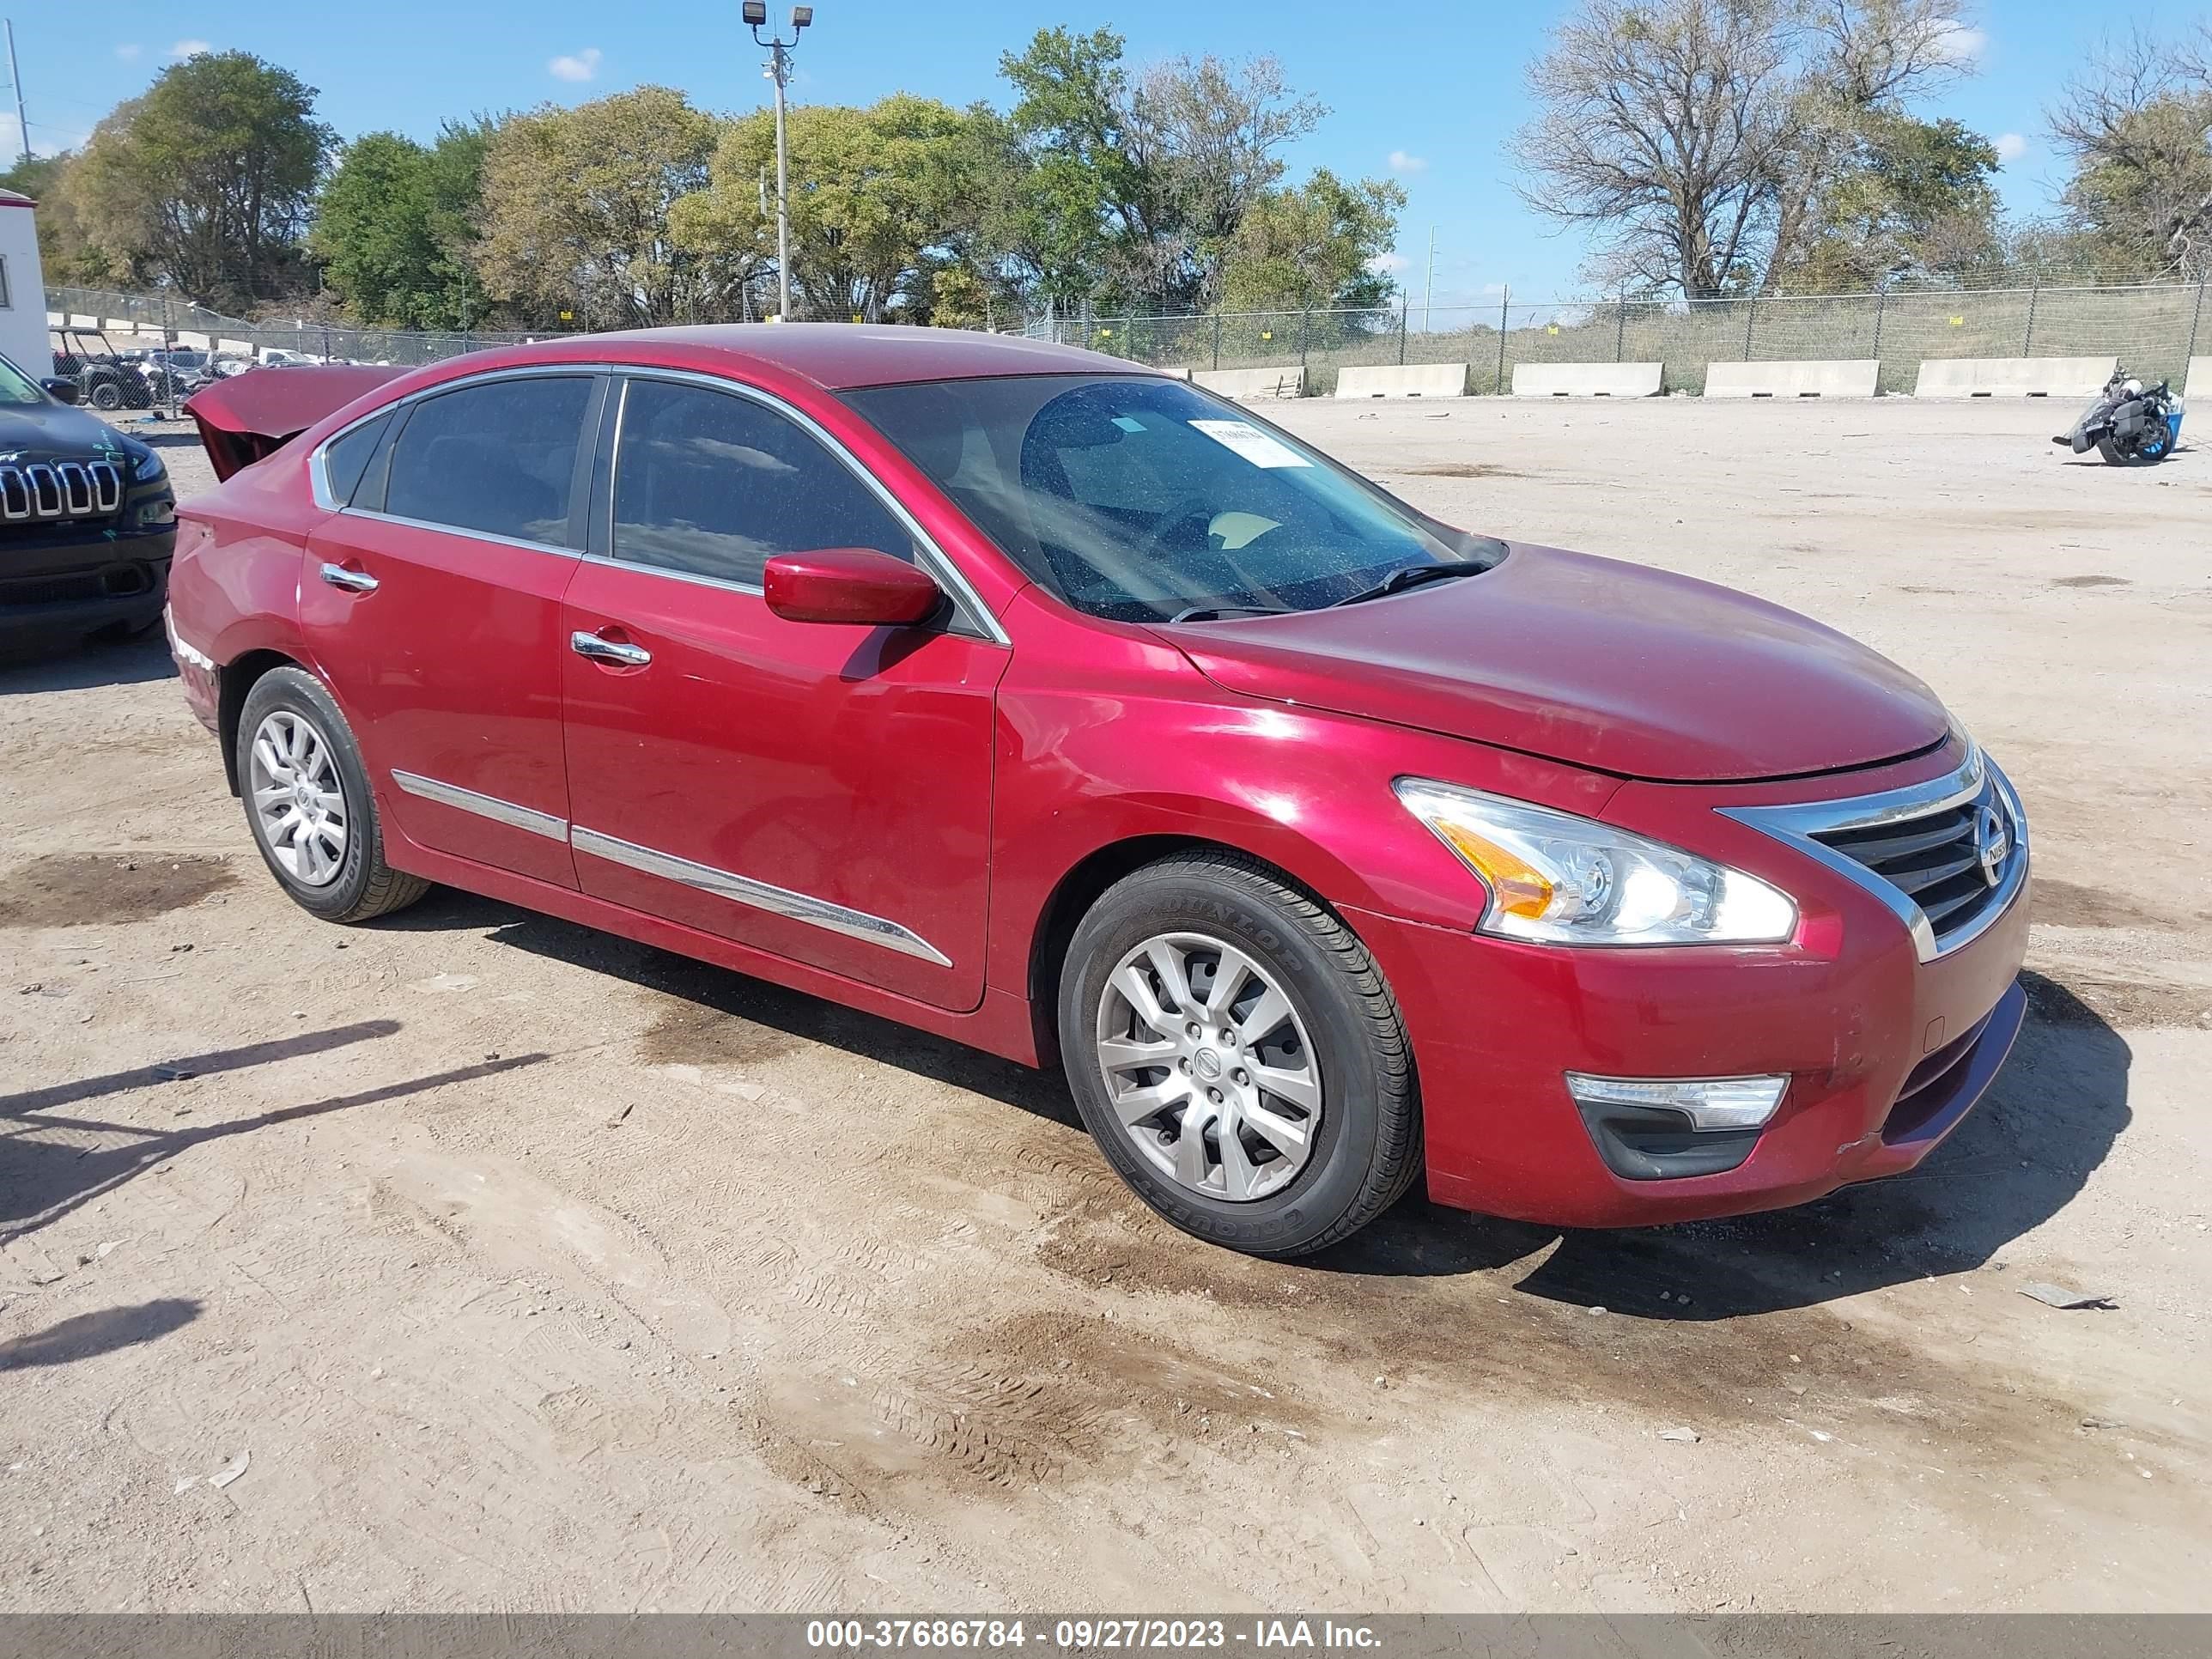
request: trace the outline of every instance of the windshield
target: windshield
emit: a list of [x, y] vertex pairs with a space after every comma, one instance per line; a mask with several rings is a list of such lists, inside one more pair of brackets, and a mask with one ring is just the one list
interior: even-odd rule
[[4, 356], [0, 356], [0, 404], [35, 405], [48, 402], [47, 395], [40, 386]]
[[1235, 407], [1180, 382], [1127, 377], [1034, 376], [902, 385], [853, 391], [846, 397], [1035, 580], [1082, 611], [1121, 621], [1172, 620], [1189, 611], [1306, 611], [1349, 599], [1407, 566], [1496, 562], [1503, 545], [1443, 526]]

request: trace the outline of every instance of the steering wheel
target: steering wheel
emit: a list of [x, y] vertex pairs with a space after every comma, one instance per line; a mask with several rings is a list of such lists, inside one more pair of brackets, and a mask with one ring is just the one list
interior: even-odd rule
[[1179, 498], [1158, 520], [1145, 538], [1140, 550], [1149, 555], [1170, 551], [1170, 534], [1195, 521], [1210, 535], [1211, 525], [1218, 514], [1211, 502], [1194, 494]]

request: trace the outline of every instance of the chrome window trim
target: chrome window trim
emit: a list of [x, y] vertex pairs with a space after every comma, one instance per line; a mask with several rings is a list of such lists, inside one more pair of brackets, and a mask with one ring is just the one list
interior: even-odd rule
[[607, 491], [607, 556], [586, 555], [591, 561], [757, 596], [763, 592], [759, 585], [684, 572], [619, 558], [615, 552], [616, 503], [618, 495], [628, 400], [631, 386], [641, 379], [686, 384], [749, 400], [792, 422], [819, 444], [883, 505], [915, 544], [918, 563], [947, 589], [958, 613], [993, 644], [1010, 647], [1012, 641], [962, 571], [901, 501], [839, 440], [808, 414], [759, 387], [709, 374], [645, 365], [614, 366], [624, 378], [616, 417]]
[[890, 949], [944, 967], [953, 967], [952, 960], [904, 926], [881, 917], [645, 848], [577, 826], [568, 832], [574, 850], [714, 895], [751, 908]]
[[[2007, 914], [2026, 887], [2030, 860], [2028, 823], [2018, 793], [2001, 770], [1970, 739], [1967, 757], [1955, 770], [1938, 777], [1875, 794], [1808, 803], [1717, 809], [1721, 815], [1747, 824], [1799, 850], [1881, 900], [1906, 928], [1920, 963], [1934, 962], [1970, 945]], [[1915, 900], [1867, 866], [1814, 838], [1816, 834], [1880, 827], [1920, 817], [1972, 801], [1993, 782], [2006, 810], [2014, 845], [1992, 902], [1939, 943], [1929, 920]]]
[[644, 364], [597, 361], [589, 362], [522, 365], [497, 368], [421, 388], [364, 413], [321, 441], [309, 457], [310, 494], [321, 509], [447, 533], [685, 580], [728, 592], [762, 596], [761, 586], [662, 568], [568, 547], [503, 537], [337, 503], [329, 487], [325, 449], [366, 422], [433, 397], [509, 379], [613, 374], [622, 378], [610, 461], [606, 505], [608, 545], [612, 550], [614, 504], [622, 453], [623, 428], [629, 385], [637, 378], [688, 383], [748, 398], [792, 420], [817, 441], [884, 504], [915, 541], [922, 562], [951, 593], [958, 613], [993, 644], [1011, 647], [1012, 640], [961, 569], [890, 489], [839, 441], [810, 416], [760, 388], [718, 374]]
[[375, 510], [349, 507], [340, 510], [346, 515], [447, 535], [482, 543], [550, 555], [573, 561], [580, 560], [585, 556], [578, 550], [566, 546], [502, 536], [496, 533], [384, 513]]
[[404, 793], [557, 842], [566, 842], [569, 836], [568, 821], [550, 814], [398, 769], [392, 769], [389, 774], [394, 784]]

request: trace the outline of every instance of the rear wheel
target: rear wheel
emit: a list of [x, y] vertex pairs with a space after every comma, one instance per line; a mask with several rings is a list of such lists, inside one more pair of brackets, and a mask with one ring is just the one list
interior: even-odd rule
[[392, 868], [385, 861], [374, 802], [357, 745], [333, 699], [319, 682], [300, 668], [274, 668], [252, 684], [239, 720], [237, 770], [250, 826], [264, 861], [295, 902], [325, 921], [362, 921], [394, 911], [419, 900], [430, 884]]
[[1059, 1029], [1070, 1085], [1087, 1127], [1121, 1176], [1162, 1216], [1194, 1235], [1255, 1255], [1294, 1257], [1346, 1238], [1401, 1196], [1421, 1166], [1419, 1109], [1409, 1050], [1394, 1000], [1364, 945], [1338, 919], [1258, 861], [1222, 854], [1172, 858], [1137, 871], [1103, 895], [1077, 928], [1062, 980]]
[[91, 407], [104, 411], [112, 411], [121, 408], [125, 400], [123, 389], [112, 380], [101, 380], [94, 384], [90, 389], [88, 400]]
[[2153, 465], [2164, 459], [2172, 447], [2170, 429], [2161, 422], [2154, 431], [2149, 431], [2131, 447], [2124, 447], [2111, 435], [2100, 437], [2096, 443], [2100, 454], [2107, 464], [2124, 466]]

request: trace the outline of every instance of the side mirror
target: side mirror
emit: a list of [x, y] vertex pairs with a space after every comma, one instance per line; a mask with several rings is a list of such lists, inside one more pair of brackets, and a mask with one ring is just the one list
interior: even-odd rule
[[915, 564], [873, 549], [834, 548], [774, 556], [765, 564], [763, 583], [765, 601], [772, 613], [788, 621], [869, 626], [905, 626], [924, 622], [938, 612], [945, 596], [933, 579]]
[[59, 403], [74, 405], [77, 401], [78, 389], [75, 381], [65, 378], [54, 377], [42, 379], [40, 385]]

